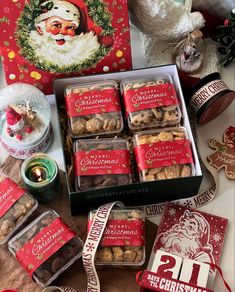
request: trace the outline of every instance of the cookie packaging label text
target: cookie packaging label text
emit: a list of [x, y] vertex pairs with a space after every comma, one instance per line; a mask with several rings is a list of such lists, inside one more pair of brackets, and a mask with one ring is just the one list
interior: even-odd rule
[[57, 218], [49, 225], [42, 230], [37, 234], [29, 241], [25, 244], [17, 251], [16, 256], [21, 264], [31, 276], [35, 270], [39, 267], [50, 257], [54, 254], [69, 241], [77, 235], [72, 231], [69, 228], [60, 218]]
[[142, 170], [152, 168], [156, 168], [166, 166], [181, 164], [189, 164], [193, 163], [193, 159], [189, 141], [184, 139], [182, 140], [174, 141], [158, 142], [151, 144], [145, 144], [137, 146], [134, 150], [135, 152], [139, 169]]
[[75, 153], [75, 170], [76, 176], [84, 176], [108, 174], [127, 174], [131, 172], [130, 167], [130, 155], [128, 150], [94, 150], [90, 151], [79, 151]]
[[[124, 220], [109, 220], [107, 224], [101, 239], [100, 246], [124, 246], [128, 245], [135, 246], [144, 246], [145, 244], [143, 235], [144, 233], [144, 222], [141, 220], [130, 220], [132, 221]], [[89, 232], [91, 225], [92, 221], [91, 219], [88, 223], [88, 232]]]
[[129, 113], [152, 108], [165, 106], [176, 105], [178, 104], [177, 96], [175, 90], [174, 85], [172, 84], [161, 84], [161, 85], [145, 87], [136, 89], [131, 89], [126, 91], [125, 93], [125, 97], [126, 111]]
[[7, 178], [0, 182], [0, 218], [14, 205], [16, 201], [18, 201], [20, 197], [21, 197], [25, 194], [25, 190], [20, 187], [14, 182], [11, 179]]
[[120, 112], [120, 107], [119, 98], [117, 89], [111, 88], [113, 89], [94, 90], [88, 92], [78, 93], [73, 93], [66, 96], [66, 102], [67, 110], [69, 117], [84, 116], [92, 114], [96, 114], [110, 112]]

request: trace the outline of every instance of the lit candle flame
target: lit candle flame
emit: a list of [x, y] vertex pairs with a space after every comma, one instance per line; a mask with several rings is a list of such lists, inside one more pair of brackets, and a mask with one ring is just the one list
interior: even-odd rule
[[35, 176], [38, 182], [41, 182], [43, 180], [42, 176], [42, 172], [40, 168], [37, 168], [33, 171], [35, 171]]

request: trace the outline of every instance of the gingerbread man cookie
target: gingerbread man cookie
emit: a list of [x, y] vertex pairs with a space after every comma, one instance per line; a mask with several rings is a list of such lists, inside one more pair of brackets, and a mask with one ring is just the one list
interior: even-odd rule
[[215, 149], [215, 152], [211, 155], [207, 157], [207, 161], [208, 160], [210, 165], [212, 166], [218, 171], [223, 168], [225, 169], [225, 173], [228, 179], [235, 179], [235, 127], [230, 127], [225, 130], [223, 137], [223, 143], [219, 142], [218, 140], [214, 139], [209, 140], [209, 146], [213, 149]]

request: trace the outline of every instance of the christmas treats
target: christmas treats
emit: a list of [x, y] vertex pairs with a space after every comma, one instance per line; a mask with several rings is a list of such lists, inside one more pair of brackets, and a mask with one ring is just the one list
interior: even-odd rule
[[25, 269], [37, 283], [43, 286], [47, 286], [60, 274], [64, 271], [76, 260], [81, 256], [83, 244], [79, 237], [67, 226], [55, 211], [49, 210], [42, 214], [35, 220], [9, 241], [8, 245], [9, 249]]
[[127, 80], [121, 82], [121, 90], [125, 105], [127, 116], [128, 125], [131, 130], [139, 130], [147, 128], [171, 126], [179, 124], [181, 117], [181, 113], [174, 85], [170, 75], [164, 75], [162, 76], [153, 76]]
[[187, 177], [193, 175], [194, 171], [192, 154], [189, 140], [187, 138], [186, 130], [182, 127], [178, 127], [174, 128], [170, 128], [162, 130], [153, 130], [140, 132], [135, 134], [133, 139], [134, 141], [134, 151], [138, 167], [140, 180], [141, 182], [145, 181], [149, 181]]
[[112, 81], [104, 81], [104, 82], [84, 84], [80, 85], [66, 87], [65, 92], [65, 96], [67, 111], [69, 118], [69, 124], [71, 135], [75, 138], [119, 133], [123, 128], [123, 122], [119, 97], [118, 86], [116, 82]]
[[37, 201], [28, 193], [0, 171], [0, 244], [6, 243], [11, 236], [36, 209], [38, 205]]
[[131, 178], [130, 157], [129, 147], [126, 140], [122, 139], [89, 139], [85, 140], [77, 140], [74, 144], [74, 156], [75, 184], [77, 190], [84, 190], [102, 188], [119, 185], [131, 184], [132, 180]]
[[[135, 209], [131, 209], [117, 210], [113, 209], [111, 213], [96, 254], [96, 264], [105, 265], [120, 265], [139, 266], [143, 264], [145, 260], [145, 232], [144, 227], [145, 221], [143, 211]], [[88, 233], [91, 226], [94, 217], [96, 212], [92, 210], [89, 214], [88, 229]]]

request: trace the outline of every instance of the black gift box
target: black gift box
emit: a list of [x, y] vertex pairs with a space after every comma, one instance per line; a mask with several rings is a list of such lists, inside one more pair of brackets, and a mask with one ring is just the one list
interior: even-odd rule
[[[180, 105], [183, 117], [180, 124], [187, 130], [193, 153], [195, 169], [195, 175], [190, 177], [139, 183], [134, 183], [130, 185], [123, 185], [86, 191], [74, 191], [67, 172], [66, 173], [66, 177], [70, 202], [71, 212], [73, 216], [92, 208], [96, 208], [105, 203], [115, 201], [121, 201], [128, 206], [146, 205], [151, 204], [158, 203], [190, 197], [196, 195], [199, 189], [202, 179], [202, 173], [195, 145], [183, 96], [180, 83], [177, 69], [175, 65], [169, 65], [167, 66], [146, 68], [122, 72], [110, 73], [78, 77], [58, 79], [54, 80], [54, 88], [58, 106], [58, 112], [60, 112], [60, 107], [64, 105], [64, 90], [66, 86], [104, 80], [114, 80], [118, 82], [124, 79], [155, 75], [170, 74], [173, 80], [178, 97], [180, 101]], [[68, 164], [65, 159], [66, 166]]]

